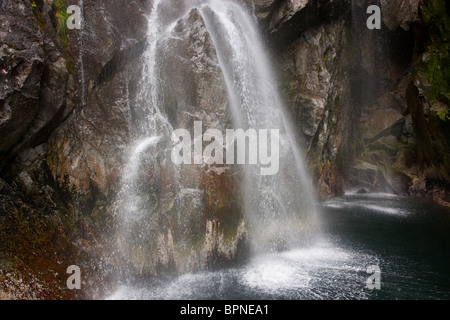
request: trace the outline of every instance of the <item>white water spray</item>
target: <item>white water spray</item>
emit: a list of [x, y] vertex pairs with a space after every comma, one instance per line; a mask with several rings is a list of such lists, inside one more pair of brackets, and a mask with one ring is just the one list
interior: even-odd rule
[[[158, 49], [167, 43], [165, 40], [175, 37], [172, 33], [179, 19], [184, 19], [191, 9], [196, 9], [202, 18], [216, 50], [224, 80], [224, 87], [228, 95], [228, 105], [231, 111], [233, 124], [236, 129], [278, 129], [280, 133], [280, 172], [273, 176], [260, 176], [261, 169], [260, 165], [244, 166], [243, 170], [244, 182], [243, 207], [248, 225], [252, 246], [255, 251], [272, 251], [289, 248], [297, 244], [312, 225], [315, 218], [315, 204], [304, 167], [300, 150], [296, 144], [294, 132], [287, 120], [275, 83], [275, 78], [255, 21], [243, 8], [231, 1], [221, 0], [186, 2], [178, 17], [164, 17], [161, 9], [163, 1], [155, 1], [149, 18], [147, 40], [148, 46], [143, 58], [144, 64], [136, 104], [136, 139], [128, 154], [128, 159], [116, 205], [116, 212], [119, 223], [119, 236], [118, 245], [124, 254], [130, 256], [132, 260], [148, 261], [152, 255], [149, 243], [156, 240], [150, 231], [157, 215], [153, 214], [158, 206], [158, 201], [149, 197], [149, 192], [143, 185], [142, 181], [145, 177], [145, 170], [158, 170], [158, 155], [166, 152], [173, 128], [165, 114], [163, 97], [160, 86], [164, 78], [159, 65]], [[175, 176], [174, 181], [181, 181]]]
[[264, 251], [283, 249], [295, 245], [315, 218], [315, 201], [309, 185], [309, 179], [304, 168], [301, 152], [295, 141], [295, 134], [285, 114], [276, 86], [274, 75], [255, 21], [250, 14], [232, 1], [218, 1], [212, 0], [203, 2], [199, 9], [215, 45], [219, 59], [220, 66], [224, 76], [235, 127], [275, 129], [279, 129], [281, 133], [280, 148], [280, 173], [273, 176], [260, 176], [257, 167], [247, 167], [245, 173], [245, 214], [250, 223], [252, 242], [255, 249]]

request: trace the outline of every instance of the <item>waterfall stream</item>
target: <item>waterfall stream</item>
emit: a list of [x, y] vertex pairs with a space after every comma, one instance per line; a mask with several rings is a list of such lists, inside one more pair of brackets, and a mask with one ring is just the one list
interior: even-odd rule
[[[254, 18], [243, 8], [232, 1], [218, 0], [186, 2], [178, 8], [167, 13], [166, 2], [156, 0], [148, 19], [147, 48], [143, 57], [143, 67], [134, 109], [135, 116], [133, 129], [134, 141], [128, 151], [128, 158], [122, 178], [122, 185], [117, 197], [115, 208], [118, 224], [118, 246], [123, 255], [134, 261], [141, 270], [157, 249], [154, 244], [172, 237], [171, 231], [160, 239], [156, 239], [157, 217], [156, 211], [161, 210], [162, 200], [152, 196], [151, 188], [155, 188], [157, 195], [163, 187], [160, 179], [149, 187], [149, 170], [154, 174], [160, 172], [161, 160], [172, 146], [169, 140], [174, 129], [167, 115], [165, 96], [162, 89], [165, 76], [160, 65], [162, 48], [167, 45], [168, 39], [176, 38], [174, 31], [179, 22], [185, 20], [192, 10], [199, 12], [217, 53], [218, 63], [224, 80], [223, 87], [226, 92], [233, 127], [241, 129], [278, 129], [280, 134], [279, 149], [279, 172], [271, 176], [260, 175], [261, 165], [243, 165], [242, 205], [249, 230], [251, 245], [254, 252], [269, 252], [287, 249], [297, 245], [306, 229], [313, 227], [316, 216], [314, 199], [302, 161], [302, 154], [295, 141], [295, 134], [284, 111], [277, 89], [274, 75]], [[184, 196], [189, 189], [180, 178], [182, 168], [165, 163], [165, 168], [169, 167], [176, 199]], [[197, 209], [200, 198], [190, 194], [191, 198], [183, 201], [196, 202]], [[183, 210], [179, 205], [176, 209], [178, 217], [184, 215]]]
[[295, 135], [284, 112], [276, 85], [274, 74], [260, 35], [253, 17], [245, 10], [232, 1], [210, 1], [204, 3], [200, 10], [218, 54], [220, 66], [224, 76], [235, 127], [275, 129], [280, 130], [280, 169], [277, 175], [269, 176], [260, 176], [258, 166], [248, 167], [246, 172], [245, 199], [245, 211], [251, 227], [254, 246], [265, 251], [289, 247], [296, 243], [304, 227], [307, 220], [314, 217], [314, 199], [308, 183], [308, 178], [304, 169], [301, 152], [295, 141]]

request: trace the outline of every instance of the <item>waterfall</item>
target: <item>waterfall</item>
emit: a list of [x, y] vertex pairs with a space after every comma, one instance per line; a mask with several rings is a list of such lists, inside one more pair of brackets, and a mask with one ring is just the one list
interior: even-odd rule
[[217, 51], [221, 68], [224, 76], [235, 127], [275, 129], [280, 129], [280, 172], [273, 176], [260, 176], [258, 166], [246, 166], [245, 191], [245, 214], [251, 229], [252, 244], [256, 250], [273, 250], [284, 249], [296, 244], [306, 227], [310, 227], [316, 217], [315, 212], [314, 198], [309, 185], [300, 150], [295, 141], [295, 135], [286, 115], [276, 86], [275, 78], [254, 18], [244, 9], [232, 1], [211, 1], [204, 2], [200, 10]]
[[[144, 268], [145, 261], [152, 260], [152, 253], [162, 250], [155, 243], [172, 241], [170, 231], [161, 236], [156, 234], [160, 220], [155, 212], [162, 206], [161, 200], [154, 197], [163, 187], [160, 179], [157, 192], [151, 192], [148, 181], [151, 175], [158, 175], [161, 160], [170, 148], [170, 137], [174, 129], [166, 115], [164, 96], [161, 87], [165, 77], [159, 64], [161, 49], [173, 35], [175, 26], [194, 9], [198, 11], [204, 22], [216, 51], [224, 81], [223, 86], [226, 92], [233, 125], [235, 129], [278, 129], [280, 133], [280, 166], [278, 174], [271, 176], [260, 175], [261, 165], [243, 165], [241, 172], [243, 176], [243, 210], [249, 229], [250, 241], [255, 252], [285, 249], [296, 245], [305, 231], [313, 226], [315, 217], [315, 202], [303, 164], [301, 152], [295, 141], [294, 131], [284, 111], [276, 86], [275, 78], [254, 18], [235, 2], [222, 0], [187, 1], [173, 10], [166, 10], [170, 3], [156, 0], [148, 19], [147, 48], [143, 57], [143, 68], [134, 109], [135, 118], [134, 141], [128, 151], [128, 159], [124, 169], [121, 188], [118, 193], [115, 209], [118, 225], [118, 246], [122, 253], [134, 262], [137, 268]], [[190, 200], [199, 208], [198, 203], [201, 199], [196, 190], [183, 185], [179, 168], [174, 167], [171, 171], [175, 199], [192, 196], [178, 202]], [[178, 218], [186, 213], [178, 207]]]
[[135, 117], [132, 130], [135, 140], [127, 150], [127, 161], [123, 171], [121, 187], [118, 193], [114, 209], [117, 220], [118, 236], [118, 246], [123, 255], [142, 268], [150, 255], [152, 248], [150, 241], [152, 237], [150, 224], [155, 223], [152, 219], [153, 210], [157, 207], [157, 199], [150, 199], [148, 187], [143, 182], [147, 168], [155, 168], [159, 166], [157, 159], [161, 152], [164, 152], [164, 137], [169, 137], [173, 129], [161, 109], [161, 101], [159, 93], [159, 82], [158, 69], [156, 64], [157, 44], [162, 31], [158, 17], [158, 7], [162, 1], [158, 0], [154, 2], [152, 11], [148, 18], [148, 28], [147, 39], [148, 47], [143, 56], [142, 78], [139, 84], [135, 105]]

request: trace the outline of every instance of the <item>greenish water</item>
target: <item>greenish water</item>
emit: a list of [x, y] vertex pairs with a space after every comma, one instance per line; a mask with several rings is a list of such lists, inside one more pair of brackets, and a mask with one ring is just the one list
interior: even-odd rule
[[[311, 243], [288, 251], [257, 256], [239, 267], [218, 271], [189, 274], [170, 279], [161, 279], [130, 285], [122, 285], [109, 299], [313, 299], [450, 299], [450, 210], [439, 206], [427, 200], [398, 197], [382, 194], [369, 194], [367, 195], [349, 195], [320, 204], [320, 217], [321, 231]], [[368, 266], [376, 265], [381, 269], [380, 289], [368, 289], [366, 282], [371, 275], [367, 272]]]

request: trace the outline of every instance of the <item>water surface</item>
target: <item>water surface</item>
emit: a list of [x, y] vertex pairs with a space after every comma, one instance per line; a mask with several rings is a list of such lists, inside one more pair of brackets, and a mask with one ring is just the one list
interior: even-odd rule
[[[189, 274], [170, 279], [160, 279], [132, 285], [122, 285], [109, 299], [291, 299], [450, 299], [450, 210], [439, 206], [427, 200], [399, 197], [383, 194], [369, 194], [365, 195], [347, 195], [341, 198], [320, 203], [320, 215], [321, 233], [309, 244], [288, 251], [257, 256], [242, 266], [218, 271]], [[381, 269], [381, 290], [371, 290], [367, 288], [366, 281], [369, 276], [366, 269], [373, 264]]]

